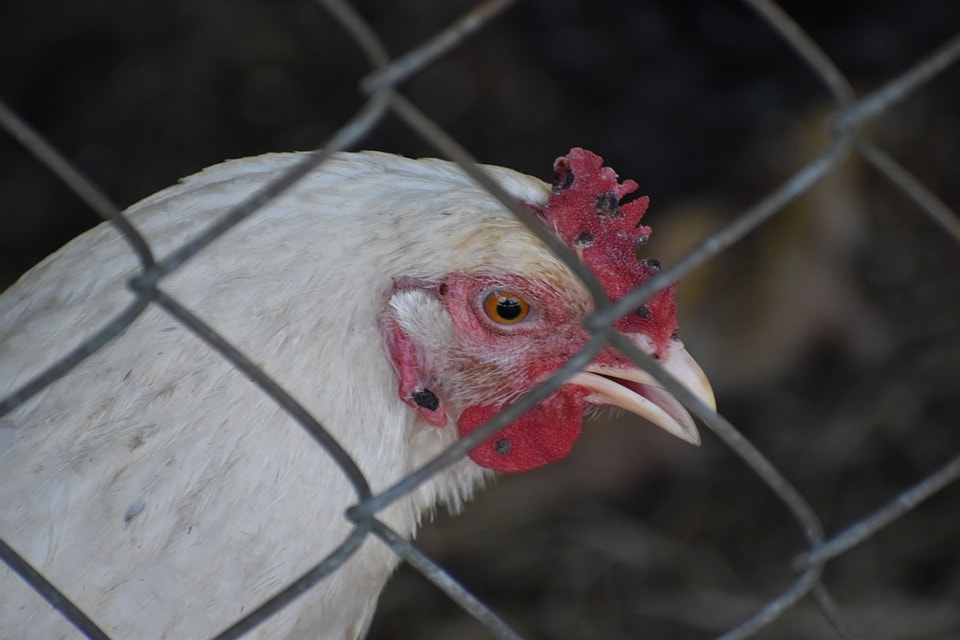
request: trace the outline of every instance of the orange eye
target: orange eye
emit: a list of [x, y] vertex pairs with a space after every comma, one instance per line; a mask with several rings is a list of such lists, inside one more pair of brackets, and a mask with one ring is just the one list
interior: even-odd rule
[[513, 325], [519, 323], [528, 316], [530, 309], [529, 303], [522, 297], [510, 291], [494, 291], [487, 295], [483, 303], [483, 307], [486, 314], [495, 323], [503, 325]]

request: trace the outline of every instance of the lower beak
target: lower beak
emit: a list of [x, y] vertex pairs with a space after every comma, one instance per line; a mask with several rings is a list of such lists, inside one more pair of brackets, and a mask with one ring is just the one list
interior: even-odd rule
[[[675, 436], [694, 445], [700, 445], [700, 436], [693, 419], [685, 408], [651, 376], [639, 368], [596, 364], [591, 364], [582, 372], [572, 377], [567, 383], [585, 387], [591, 391], [585, 400], [594, 404], [616, 406], [642, 417]], [[711, 387], [700, 367], [687, 352], [679, 339], [672, 338], [659, 358], [659, 364], [705, 404], [715, 409], [715, 398]]]

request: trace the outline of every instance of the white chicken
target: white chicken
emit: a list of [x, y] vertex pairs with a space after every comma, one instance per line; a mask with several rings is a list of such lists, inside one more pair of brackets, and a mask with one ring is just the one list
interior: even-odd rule
[[[160, 283], [163, 288], [235, 345], [316, 416], [355, 460], [375, 493], [415, 470], [568, 360], [590, 336], [580, 323], [594, 305], [580, 282], [533, 234], [452, 163], [365, 152], [338, 154]], [[358, 499], [347, 478], [307, 433], [217, 353], [159, 308], [150, 308], [123, 334], [0, 421], [0, 536], [114, 638], [202, 638], [214, 635], [273, 595], [340, 544], [352, 527], [342, 513]], [[609, 348], [561, 390], [378, 516], [407, 539], [438, 503], [456, 511], [493, 472], [530, 469], [565, 456], [579, 434], [585, 409], [608, 404], [625, 408], [694, 443], [697, 429], [684, 409], [641, 371]], [[114, 228], [106, 223], [80, 236], [37, 266], [0, 297], [0, 398], [16, 389], [108, 321], [133, 299], [125, 284], [139, 266]], [[649, 230], [638, 224], [647, 200], [618, 204], [636, 184], [619, 182], [595, 155], [576, 148], [559, 161], [555, 187], [503, 168], [486, 168], [510, 194], [533, 209], [582, 256], [614, 300], [655, 271], [656, 262], [634, 257]], [[221, 163], [131, 206], [128, 216], [161, 257], [298, 161], [299, 154], [276, 154]], [[365, 635], [381, 590], [399, 559], [379, 540], [368, 540], [344, 566], [251, 632], [250, 637], [356, 639]], [[713, 395], [702, 373], [676, 338], [672, 290], [667, 288], [617, 325], [709, 404]], [[0, 638], [76, 637], [72, 626], [6, 566], [0, 565]]]

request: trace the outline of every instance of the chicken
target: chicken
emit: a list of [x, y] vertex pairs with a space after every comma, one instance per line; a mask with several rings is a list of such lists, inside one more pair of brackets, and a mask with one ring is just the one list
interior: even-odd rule
[[[375, 493], [416, 469], [562, 365], [590, 336], [580, 323], [594, 306], [581, 283], [533, 234], [451, 162], [364, 152], [338, 154], [160, 283], [161, 287], [237, 346], [319, 419], [357, 463]], [[358, 499], [347, 478], [308, 434], [222, 357], [159, 308], [151, 307], [124, 333], [18, 409], [0, 418], [0, 536], [115, 638], [196, 638], [214, 635], [288, 584], [342, 542], [352, 527], [342, 513]], [[608, 348], [561, 390], [377, 516], [407, 539], [438, 504], [455, 511], [496, 472], [531, 469], [566, 456], [579, 435], [585, 411], [606, 405], [624, 408], [693, 443], [699, 442], [695, 425], [681, 405], [625, 358]], [[139, 266], [112, 226], [104, 224], [80, 236], [36, 266], [0, 298], [0, 359], [4, 373], [0, 395], [10, 393], [105, 323], [133, 299], [125, 284]], [[656, 272], [657, 262], [635, 257], [650, 231], [639, 224], [648, 200], [619, 203], [637, 184], [622, 182], [590, 152], [577, 148], [558, 160], [555, 186], [499, 167], [486, 168], [509, 193], [534, 211], [582, 257], [614, 300]], [[133, 206], [128, 216], [161, 257], [300, 159], [299, 154], [273, 154], [216, 165]], [[380, 592], [399, 559], [379, 540], [368, 539], [345, 565], [253, 631], [250, 637], [362, 638], [369, 624]], [[678, 340], [671, 286], [616, 325], [710, 405], [714, 401], [706, 378]], [[0, 638], [54, 638], [75, 636], [73, 628], [9, 569], [0, 565]]]

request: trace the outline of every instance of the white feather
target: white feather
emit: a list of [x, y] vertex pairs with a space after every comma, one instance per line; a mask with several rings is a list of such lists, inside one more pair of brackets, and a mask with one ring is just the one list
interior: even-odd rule
[[[151, 307], [124, 334], [0, 422], [0, 535], [115, 638], [200, 638], [215, 634], [283, 587], [335, 548], [351, 529], [341, 513], [358, 499], [349, 482], [314, 441], [254, 385], [166, 313]], [[201, 253], [160, 285], [256, 362], [320, 420], [354, 458], [377, 492], [429, 460], [457, 438], [452, 429], [431, 427], [401, 401], [376, 320], [395, 276], [436, 277], [452, 271], [493, 270], [562, 274], [567, 270], [490, 196], [449, 163], [370, 153], [340, 154]], [[133, 299], [124, 284], [138, 263], [110, 225], [100, 225], [45, 259], [0, 298], [0, 396], [8, 394], [97, 330]], [[296, 154], [277, 154], [228, 162], [206, 170], [131, 207], [129, 217], [161, 258], [301, 158]], [[352, 640], [365, 634], [378, 594], [398, 560], [381, 542], [369, 538], [355, 558], [249, 636], [256, 638], [309, 637]], [[0, 638], [74, 638], [77, 632], [4, 565], [0, 569]], [[421, 516], [440, 502], [457, 509], [487, 475], [470, 461], [462, 461], [379, 515], [403, 536], [413, 536]], [[505, 169], [490, 168], [510, 193], [527, 202], [545, 202], [548, 185]]]

